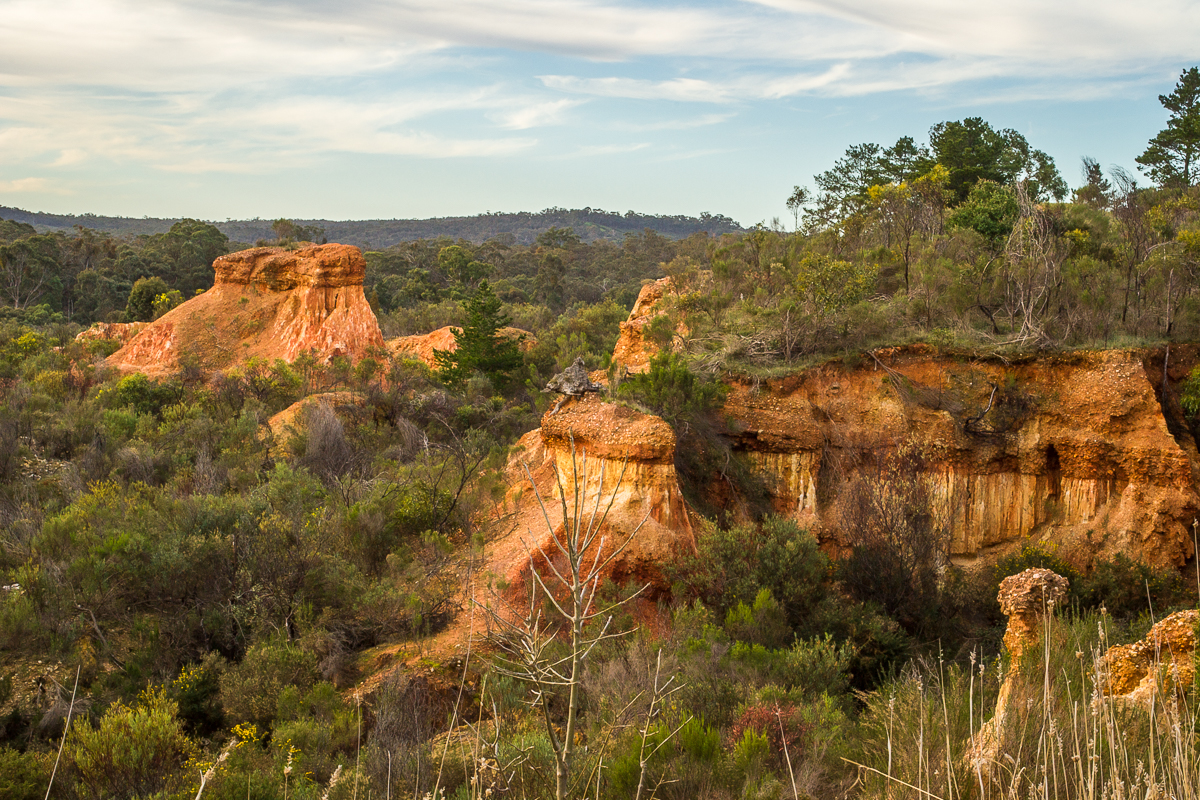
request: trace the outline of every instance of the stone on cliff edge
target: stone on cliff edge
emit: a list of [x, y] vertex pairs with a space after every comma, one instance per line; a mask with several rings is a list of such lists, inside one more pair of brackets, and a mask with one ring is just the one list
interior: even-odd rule
[[603, 387], [591, 381], [585, 364], [582, 357], [577, 357], [573, 363], [565, 370], [552, 378], [546, 385], [542, 392], [549, 393], [560, 393], [572, 397], [581, 397], [588, 393], [600, 391]]
[[209, 291], [180, 305], [146, 327], [107, 360], [109, 364], [125, 372], [142, 372], [153, 377], [172, 373], [185, 355], [196, 358], [205, 369], [224, 369], [254, 358], [293, 360], [310, 351], [321, 362], [338, 355], [356, 361], [370, 349], [385, 346], [377, 321], [363, 293], [364, 259], [357, 247], [330, 243], [296, 249], [261, 247], [229, 254], [214, 261], [215, 283]]
[[[1101, 660], [1101, 674], [1105, 677], [1104, 695], [1149, 706], [1157, 692], [1173, 687], [1186, 688], [1193, 684], [1195, 673], [1196, 626], [1200, 618], [1200, 610], [1184, 610], [1170, 615], [1153, 626], [1143, 641], [1128, 645], [1118, 645], [1110, 648]], [[1160, 678], [1167, 686], [1159, 686]]]

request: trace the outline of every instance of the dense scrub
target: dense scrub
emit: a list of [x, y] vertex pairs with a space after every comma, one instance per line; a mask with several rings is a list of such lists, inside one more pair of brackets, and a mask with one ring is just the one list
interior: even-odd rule
[[[1096, 685], [1087, 664], [1103, 644], [1140, 637], [1153, 617], [1197, 602], [1193, 580], [1119, 558], [1081, 575], [1047, 546], [1026, 546], [989, 569], [964, 574], [948, 565], [947, 541], [908, 466], [845, 504], [846, 557], [832, 562], [809, 533], [769, 513], [725, 437], [720, 376], [787, 372], [817, 358], [857, 358], [869, 347], [920, 340], [945, 348], [1003, 353], [1200, 338], [1200, 189], [1175, 184], [1149, 190], [1093, 170], [1071, 203], [1052, 200], [1062, 187], [1035, 150], [984, 180], [967, 181], [947, 154], [959, 129], [944, 125], [926, 152], [911, 143], [849, 150], [814, 201], [795, 195], [796, 231], [777, 226], [672, 240], [646, 230], [612, 243], [553, 228], [531, 243], [422, 240], [369, 252], [366, 291], [388, 336], [460, 325], [461, 354], [442, 358], [437, 372], [378, 353], [360, 362], [250, 362], [223, 375], [208, 375], [186, 354], [176, 375], [160, 381], [112, 374], [102, 363], [116, 342], [74, 340], [82, 322], [153, 317], [211, 282], [210, 260], [231, 246], [215, 228], [189, 221], [156, 236], [46, 235], [12, 222], [0, 223], [5, 279], [0, 291], [0, 683], [0, 795], [43, 798], [53, 770], [56, 797], [327, 797], [546, 797], [555, 794], [556, 744], [569, 701], [553, 693], [531, 708], [528, 685], [495, 669], [489, 653], [418, 655], [463, 609], [462, 587], [480, 563], [506, 450], [546, 410], [545, 379], [581, 356], [590, 369], [607, 368], [619, 328], [645, 279], [672, 276], [665, 317], [645, 334], [665, 350], [640, 377], [611, 369], [610, 398], [660, 414], [677, 430], [680, 478], [707, 521], [696, 553], [667, 569], [671, 590], [658, 605], [633, 597], [639, 587], [602, 586], [598, 594], [619, 610], [601, 639], [578, 675], [571, 795], [592, 797], [1021, 796], [1061, 778], [1051, 795], [1077, 797], [1096, 781], [1070, 758], [1068, 747], [1101, 748], [1105, 786], [1185, 785], [1193, 770], [1195, 698], [1190, 688], [1171, 728], [1135, 710], [1081, 723]], [[998, 581], [1029, 566], [1048, 566], [1071, 578], [1070, 604], [1041, 665], [1024, 664], [1015, 692], [1036, 700], [1002, 734], [1016, 767], [985, 778], [965, 767], [965, 748], [995, 704], [1001, 667]], [[492, 336], [505, 321], [534, 333], [538, 344], [522, 355]], [[274, 433], [267, 420], [306, 396], [338, 390], [345, 399], [307, 405]], [[410, 661], [364, 699], [353, 687], [395, 661], [403, 647]], [[740, 504], [733, 514], [704, 490], [718, 472]], [[543, 640], [545, 658], [569, 657], [563, 640]], [[1188, 414], [1200, 409], [1196, 386], [1184, 391]], [[841, 179], [865, 173], [882, 179], [860, 187]], [[1020, 142], [999, 136], [1000, 155]]]

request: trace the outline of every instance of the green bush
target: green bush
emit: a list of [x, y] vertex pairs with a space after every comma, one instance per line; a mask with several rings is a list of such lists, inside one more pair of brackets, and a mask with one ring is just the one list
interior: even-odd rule
[[739, 525], [723, 530], [709, 522], [698, 537], [696, 556], [685, 556], [667, 567], [668, 574], [677, 586], [677, 596], [698, 598], [723, 617], [740, 602], [752, 607], [761, 589], [767, 589], [782, 607], [789, 625], [799, 631], [816, 634], [817, 630], [809, 631], [810, 614], [826, 595], [830, 560], [820, 551], [815, 537], [792, 521], [776, 516], [768, 516], [760, 526]]
[[752, 606], [742, 601], [728, 611], [725, 621], [725, 630], [733, 640], [763, 645], [767, 647], [780, 647], [786, 645], [794, 636], [781, 606], [768, 588], [761, 588], [755, 598]]
[[220, 695], [223, 708], [230, 721], [250, 722], [268, 729], [276, 716], [281, 693], [287, 687], [295, 687], [302, 691], [310, 689], [317, 681], [316, 658], [311, 654], [289, 643], [265, 642], [251, 648], [241, 663], [227, 670], [220, 678]]
[[190, 734], [211, 735], [223, 726], [224, 716], [220, 703], [220, 680], [222, 661], [214, 652], [201, 663], [185, 665], [171, 685], [171, 693], [178, 706], [178, 716], [185, 724]]
[[49, 783], [52, 763], [50, 757], [46, 754], [31, 752], [22, 753], [7, 747], [0, 748], [0, 798], [7, 800], [44, 800], [45, 788]]
[[668, 350], [653, 356], [648, 372], [628, 376], [619, 386], [618, 393], [620, 397], [634, 401], [661, 417], [674, 427], [685, 426], [697, 417], [710, 412], [720, 404], [724, 394], [724, 387], [715, 381], [701, 379], [692, 372], [682, 357]]
[[1169, 609], [1188, 600], [1190, 587], [1177, 570], [1156, 569], [1119, 553], [1111, 560], [1099, 560], [1090, 573], [1078, 579], [1077, 597], [1084, 608], [1098, 608], [1102, 606], [1115, 618], [1126, 619], [1151, 610], [1151, 602], [1155, 613], [1165, 614]]
[[140, 278], [134, 284], [129, 296], [126, 308], [126, 314], [129, 321], [149, 321], [155, 318], [155, 301], [159, 296], [168, 294], [172, 290], [162, 278], [156, 277]]
[[113, 394], [115, 408], [132, 407], [137, 413], [145, 415], [160, 415], [164, 407], [177, 402], [180, 397], [178, 387], [153, 381], [141, 373], [135, 373], [121, 379], [116, 385]]
[[1012, 231], [1019, 214], [1019, 208], [1016, 198], [1010, 190], [993, 181], [981, 180], [974, 185], [965, 201], [954, 210], [947, 219], [948, 226], [966, 228], [976, 231], [993, 247], [999, 246]]
[[178, 707], [162, 693], [149, 690], [133, 708], [115, 702], [106, 712], [95, 727], [85, 720], [76, 721], [67, 737], [66, 751], [79, 794], [84, 797], [100, 799], [141, 797], [177, 788], [184, 778], [181, 768], [194, 749], [175, 716]]
[[273, 742], [283, 755], [290, 754], [297, 760], [297, 771], [323, 783], [327, 781], [337, 766], [351, 760], [359, 743], [360, 721], [355, 709], [344, 701], [331, 684], [322, 681], [305, 693], [295, 686], [286, 687], [278, 696], [278, 715], [273, 734]]

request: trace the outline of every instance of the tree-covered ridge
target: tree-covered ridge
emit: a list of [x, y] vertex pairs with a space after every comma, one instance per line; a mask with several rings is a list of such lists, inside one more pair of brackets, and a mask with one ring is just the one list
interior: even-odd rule
[[[623, 213], [590, 208], [566, 209], [554, 207], [538, 212], [490, 212], [482, 215], [411, 220], [402, 219], [349, 221], [325, 220], [293, 220], [296, 225], [323, 230], [328, 240], [358, 246], [364, 249], [385, 248], [402, 242], [443, 237], [466, 240], [478, 244], [490, 239], [501, 238], [516, 244], [530, 245], [542, 232], [555, 227], [572, 229], [583, 241], [604, 240], [619, 242], [627, 233], [639, 233], [647, 228], [670, 238], [682, 238], [698, 232], [717, 234], [742, 230], [739, 224], [723, 215], [703, 213], [699, 216], [642, 214], [631, 211]], [[0, 217], [32, 225], [40, 230], [69, 231], [77, 226], [118, 236], [135, 236], [165, 233], [180, 220], [151, 218], [142, 219], [91, 215], [56, 215], [0, 206]], [[248, 243], [279, 238], [273, 220], [253, 219], [210, 223], [232, 241]]]

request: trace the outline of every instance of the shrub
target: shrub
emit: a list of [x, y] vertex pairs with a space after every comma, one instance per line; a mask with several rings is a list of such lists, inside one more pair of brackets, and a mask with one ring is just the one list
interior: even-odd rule
[[93, 798], [129, 798], [140, 797], [175, 788], [183, 778], [181, 768], [193, 749], [175, 715], [178, 706], [163, 693], [150, 690], [143, 694], [138, 705], [131, 708], [119, 702], [113, 704], [94, 728], [84, 720], [76, 721], [68, 735], [66, 750], [81, 796]]
[[252, 647], [242, 662], [228, 670], [220, 679], [220, 698], [225, 711], [231, 721], [248, 722], [267, 728], [276, 717], [278, 698], [285, 687], [294, 686], [306, 691], [317, 681], [316, 660], [312, 654], [286, 643], [267, 642]]
[[1167, 609], [1183, 602], [1188, 596], [1189, 585], [1178, 572], [1170, 569], [1155, 569], [1120, 552], [1111, 560], [1099, 560], [1090, 573], [1078, 580], [1077, 595], [1084, 609], [1104, 607], [1116, 618], [1128, 618], [1147, 611], [1151, 602], [1156, 613], [1165, 613]]
[[116, 407], [130, 406], [138, 413], [159, 415], [164, 407], [177, 401], [179, 397], [177, 387], [152, 381], [141, 373], [135, 373], [121, 379], [116, 385], [114, 395]]
[[129, 321], [149, 321], [155, 318], [154, 310], [155, 300], [161, 295], [167, 294], [172, 290], [163, 279], [156, 276], [147, 278], [140, 278], [134, 284], [129, 296], [126, 309], [126, 314]]
[[10, 748], [0, 748], [0, 796], [8, 800], [42, 800], [45, 794], [45, 788], [49, 783], [51, 767], [49, 757], [44, 754], [31, 752], [21, 753]]
[[757, 593], [752, 606], [740, 601], [726, 615], [725, 628], [730, 637], [739, 641], [761, 644], [766, 647], [781, 647], [791, 640], [793, 635], [782, 608], [772, 595], [770, 589], [764, 588]]
[[[756, 734], [769, 743], [769, 753], [772, 765], [780, 769], [786, 769], [787, 758], [797, 762], [802, 758], [811, 726], [804, 720], [801, 711], [791, 703], [776, 703], [770, 704], [754, 704], [744, 707], [731, 729], [731, 738], [740, 746], [753, 750], [756, 757], [759, 753], [760, 740], [751, 744], [748, 734]], [[752, 758], [748, 752], [734, 758]]]
[[185, 665], [171, 685], [170, 691], [178, 705], [178, 715], [192, 734], [210, 735], [220, 729], [225, 718], [220, 705], [220, 685], [221, 659], [214, 652], [201, 663]]
[[311, 774], [315, 780], [325, 783], [339, 763], [344, 763], [347, 755], [352, 756], [359, 742], [359, 720], [355, 709], [346, 704], [331, 684], [322, 681], [305, 693], [295, 686], [286, 687], [278, 696], [278, 719], [275, 725], [273, 740], [282, 753], [292, 754], [298, 761], [298, 771], [302, 774]]
[[701, 379], [691, 372], [683, 358], [673, 352], [665, 351], [653, 356], [648, 372], [628, 376], [620, 385], [618, 392], [619, 396], [635, 401], [677, 428], [686, 426], [695, 418], [711, 411], [719, 405], [723, 396], [723, 386], [715, 381]]
[[723, 616], [739, 602], [752, 605], [761, 589], [767, 589], [782, 607], [789, 625], [806, 632], [810, 613], [825, 597], [830, 560], [820, 551], [815, 537], [792, 521], [771, 515], [760, 526], [740, 525], [723, 530], [709, 523], [698, 538], [696, 556], [684, 556], [674, 565], [668, 565], [668, 574], [678, 585], [677, 596], [695, 596]]

